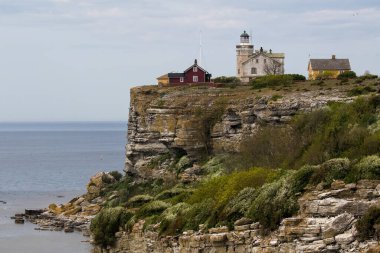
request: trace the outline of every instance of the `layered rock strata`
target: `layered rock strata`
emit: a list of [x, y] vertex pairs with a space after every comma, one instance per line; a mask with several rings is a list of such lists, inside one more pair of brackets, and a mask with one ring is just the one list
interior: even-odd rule
[[[262, 123], [273, 124], [281, 124], [287, 122], [296, 114], [303, 111], [310, 111], [324, 106], [330, 102], [347, 102], [352, 100], [346, 96], [346, 90], [341, 87], [326, 91], [315, 90], [307, 91], [286, 91], [274, 98], [274, 92], [267, 93], [253, 90], [248, 87], [240, 87], [236, 89], [216, 88], [203, 89], [196, 87], [161, 88], [150, 86], [131, 88], [131, 100], [128, 127], [128, 143], [126, 149], [126, 157], [125, 170], [128, 174], [143, 177], [162, 177], [167, 171], [158, 169], [152, 170], [149, 166], [149, 162], [155, 157], [169, 153], [179, 153], [183, 155], [187, 155], [192, 159], [198, 158], [200, 154], [210, 150], [214, 153], [233, 152], [238, 152], [241, 141], [255, 133]], [[205, 133], [204, 125], [205, 115], [218, 117], [212, 126], [210, 133]]]

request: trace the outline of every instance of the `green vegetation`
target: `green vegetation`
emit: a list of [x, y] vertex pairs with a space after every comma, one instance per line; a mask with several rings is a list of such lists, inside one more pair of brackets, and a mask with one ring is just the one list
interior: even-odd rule
[[358, 236], [361, 241], [363, 241], [367, 239], [370, 239], [375, 236], [378, 238], [380, 237], [380, 208], [378, 207], [372, 207], [368, 209], [368, 210], [358, 221], [356, 225], [356, 227], [358, 231]]
[[356, 73], [353, 71], [346, 71], [348, 72], [344, 72], [338, 75], [337, 79], [341, 80], [346, 79], [352, 79], [357, 77]]
[[112, 176], [113, 176], [116, 181], [119, 181], [122, 177], [123, 175], [118, 171], [112, 171], [108, 173]]
[[323, 71], [323, 73], [321, 73], [315, 78], [318, 80], [326, 80], [334, 78], [335, 74], [334, 71]]
[[269, 75], [257, 77], [255, 78], [250, 81], [250, 85], [255, 89], [269, 88], [282, 87], [287, 87], [291, 85], [292, 83], [296, 82], [305, 81], [306, 77], [302, 75], [298, 74], [285, 74], [283, 75]]
[[285, 75], [268, 75], [266, 76], [258, 77], [251, 80], [250, 84], [253, 88], [254, 89], [260, 89], [269, 87], [270, 88], [281, 86], [288, 86], [293, 83], [293, 79], [291, 76]]
[[[128, 229], [140, 219], [145, 219], [145, 229], [159, 228], [161, 235], [173, 235], [189, 229], [198, 230], [200, 223], [207, 228], [222, 225], [233, 226], [234, 221], [242, 217], [250, 218], [256, 222], [260, 222], [266, 232], [276, 229], [282, 219], [293, 215], [299, 210], [298, 199], [306, 189], [318, 187], [329, 187], [336, 180], [342, 180], [347, 183], [356, 182], [363, 179], [380, 179], [380, 122], [379, 118], [380, 104], [380, 96], [370, 96], [356, 99], [353, 103], [330, 103], [326, 108], [295, 116], [289, 124], [276, 126], [262, 124], [256, 134], [242, 143], [239, 154], [208, 157], [201, 165], [202, 181], [184, 184], [177, 181], [151, 180], [135, 182], [126, 177], [109, 186], [102, 194], [106, 196], [117, 193], [118, 198], [110, 200], [92, 222], [91, 229], [95, 236], [95, 242], [104, 246], [114, 243], [114, 234], [119, 228]], [[195, 113], [202, 124], [205, 141], [209, 140], [210, 129], [219, 121], [225, 109], [225, 103], [217, 100], [209, 109], [196, 109]], [[179, 151], [155, 157], [148, 166], [154, 168], [170, 161], [173, 165], [172, 172], [177, 175], [192, 165], [193, 161]], [[362, 241], [380, 232], [380, 209], [370, 209], [358, 223], [357, 228]]]
[[214, 78], [214, 83], [218, 83], [226, 85], [226, 86], [232, 88], [236, 88], [239, 84], [240, 86], [241, 82], [240, 79], [234, 76], [229, 77], [223, 76], [218, 77]]
[[108, 245], [113, 245], [115, 241], [115, 237], [114, 234], [119, 231], [119, 227], [124, 227], [127, 222], [133, 215], [133, 214], [122, 207], [116, 207], [114, 208], [103, 208], [100, 212], [91, 222], [90, 228], [94, 236], [95, 243], [101, 245], [105, 247]]
[[371, 87], [367, 86], [358, 86], [353, 88], [348, 92], [349, 97], [350, 96], [357, 96], [366, 94], [377, 91]]
[[293, 81], [306, 81], [306, 77], [304, 75], [298, 74], [285, 74], [285, 76], [289, 76], [292, 77]]
[[242, 143], [241, 150], [241, 154], [237, 155], [233, 162], [235, 164], [243, 163], [243, 164], [251, 167], [255, 166], [269, 168], [276, 168], [280, 167], [289, 169], [294, 168], [299, 168], [306, 164], [319, 164], [332, 158], [345, 157], [352, 159], [361, 157], [368, 155], [377, 154], [380, 150], [380, 132], [377, 128], [378, 116], [377, 111], [380, 105], [380, 97], [375, 96], [368, 98], [360, 98], [349, 104], [341, 103], [330, 103], [328, 108], [296, 116], [290, 124], [285, 126], [270, 126], [263, 125], [261, 129], [256, 135]]

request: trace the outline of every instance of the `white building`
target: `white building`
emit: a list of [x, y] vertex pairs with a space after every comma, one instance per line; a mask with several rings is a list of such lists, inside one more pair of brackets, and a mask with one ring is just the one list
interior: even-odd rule
[[262, 47], [258, 50], [254, 50], [254, 45], [250, 41], [250, 37], [245, 31], [240, 37], [240, 44], [236, 45], [237, 61], [237, 75], [243, 82], [247, 82], [254, 77], [272, 74], [273, 75], [280, 74], [284, 74], [284, 67], [285, 53], [273, 53], [272, 50], [266, 51]]

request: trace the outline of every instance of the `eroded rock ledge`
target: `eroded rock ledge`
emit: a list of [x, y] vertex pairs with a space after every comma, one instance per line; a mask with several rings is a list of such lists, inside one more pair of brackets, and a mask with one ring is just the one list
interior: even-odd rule
[[280, 124], [287, 122], [298, 112], [309, 111], [320, 108], [333, 101], [348, 102], [353, 99], [347, 97], [345, 88], [338, 87], [325, 91], [317, 90], [296, 90], [279, 93], [275, 91], [267, 92], [261, 92], [245, 87], [239, 87], [235, 89], [190, 87], [166, 88], [159, 88], [155, 86], [144, 86], [131, 89], [131, 101], [128, 128], [128, 140], [126, 156], [125, 171], [129, 174], [145, 178], [150, 177], [162, 178], [164, 173], [169, 173], [164, 169], [158, 169], [152, 170], [146, 167], [154, 157], [170, 152], [178, 152], [195, 160], [205, 149], [206, 144], [202, 132], [201, 115], [207, 113], [211, 114], [215, 111], [222, 109], [224, 113], [212, 128], [207, 142], [213, 153], [238, 152], [240, 141], [251, 135], [259, 128], [261, 123]]

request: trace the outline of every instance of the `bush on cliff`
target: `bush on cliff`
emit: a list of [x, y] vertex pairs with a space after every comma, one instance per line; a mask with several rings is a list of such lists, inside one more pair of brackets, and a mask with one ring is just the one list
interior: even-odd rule
[[297, 171], [290, 172], [279, 180], [266, 184], [261, 188], [260, 188], [256, 197], [247, 213], [247, 216], [260, 223], [264, 228], [265, 232], [277, 228], [283, 218], [289, 217], [296, 213], [299, 209], [298, 202], [298, 196], [303, 192], [305, 187], [309, 182], [314, 171], [312, 167], [307, 166]]
[[291, 76], [285, 75], [266, 75], [268, 76], [263, 76], [255, 78], [250, 81], [250, 85], [251, 85], [253, 89], [258, 89], [275, 87], [280, 86], [288, 86], [293, 83], [293, 79]]
[[133, 215], [133, 214], [122, 207], [116, 207], [114, 208], [103, 208], [94, 219], [92, 219], [90, 227], [95, 243], [104, 247], [109, 245], [113, 245], [116, 240], [115, 237], [115, 233], [118, 232], [120, 227], [124, 227], [125, 225]]
[[337, 78], [338, 79], [340, 80], [345, 79], [349, 79], [356, 78], [357, 76], [355, 72], [353, 71], [348, 71], [344, 72], [338, 75]]
[[378, 207], [372, 207], [368, 209], [368, 211], [357, 221], [356, 226], [356, 228], [358, 232], [358, 236], [360, 241], [364, 241], [365, 240], [370, 239], [375, 236], [377, 240], [378, 239], [380, 238], [380, 208]]

